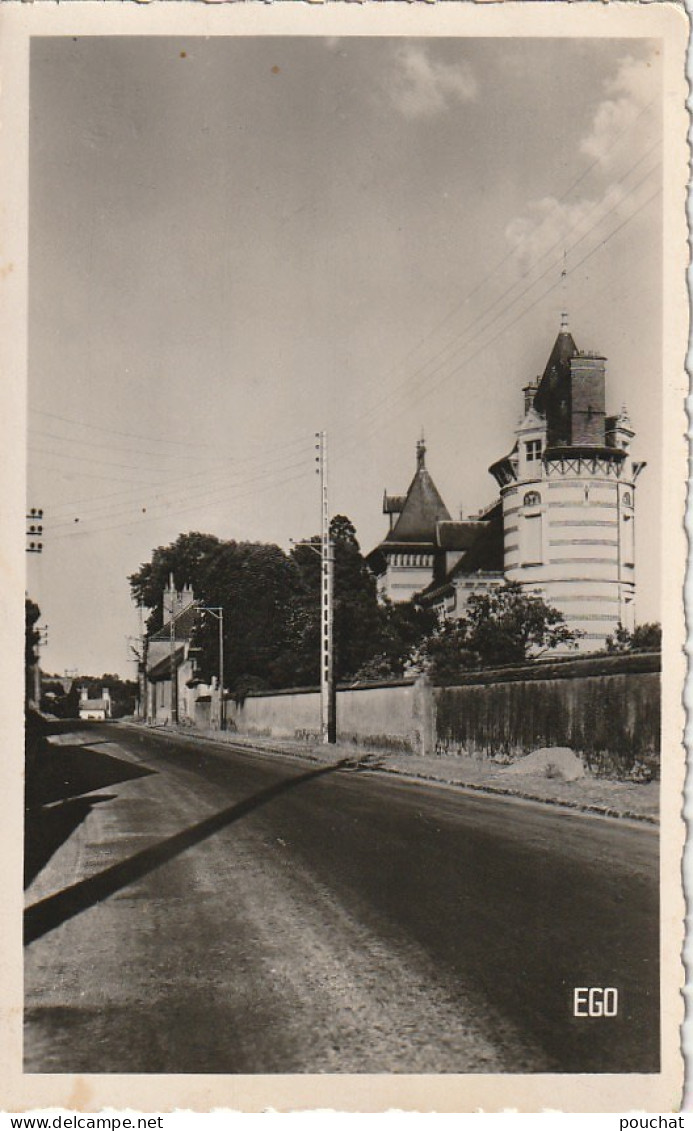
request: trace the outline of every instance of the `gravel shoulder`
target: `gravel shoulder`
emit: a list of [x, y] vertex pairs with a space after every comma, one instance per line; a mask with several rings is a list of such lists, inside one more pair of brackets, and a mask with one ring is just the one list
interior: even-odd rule
[[[510, 768], [487, 759], [458, 754], [424, 756], [402, 753], [387, 753], [349, 744], [324, 745], [319, 743], [258, 735], [240, 735], [234, 732], [196, 731], [189, 727], [179, 727], [176, 732], [181, 735], [267, 751], [325, 765], [346, 760], [363, 770], [400, 775], [461, 788], [537, 801], [565, 808], [657, 824], [659, 820], [659, 782], [638, 783], [585, 776], [574, 780], [564, 780], [559, 776], [547, 776], [546, 770], [522, 772], [517, 762]], [[142, 726], [142, 724], [129, 720], [124, 725]], [[165, 731], [167, 727], [155, 727], [159, 731]]]

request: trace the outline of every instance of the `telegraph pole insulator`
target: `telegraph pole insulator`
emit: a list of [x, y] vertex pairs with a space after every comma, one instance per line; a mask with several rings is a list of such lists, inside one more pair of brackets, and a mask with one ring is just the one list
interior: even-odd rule
[[31, 508], [26, 515], [26, 521], [27, 525], [26, 534], [28, 541], [26, 547], [26, 552], [31, 553], [42, 553], [43, 549], [43, 543], [42, 539], [43, 531], [43, 508]]

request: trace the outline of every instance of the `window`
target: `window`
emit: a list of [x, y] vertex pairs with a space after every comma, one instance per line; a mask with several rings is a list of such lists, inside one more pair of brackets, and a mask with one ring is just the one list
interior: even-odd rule
[[541, 440], [530, 440], [525, 443], [526, 458], [527, 462], [534, 462], [541, 459]]
[[525, 516], [523, 524], [523, 535], [522, 556], [524, 565], [540, 564], [543, 560], [542, 531], [542, 517], [541, 513]]
[[623, 515], [622, 551], [624, 564], [630, 566], [634, 565], [634, 524], [632, 515]]
[[632, 506], [632, 498], [630, 492], [624, 492], [622, 499], [623, 504], [627, 506]]
[[530, 491], [525, 494], [523, 501], [523, 505], [526, 507], [532, 507], [541, 505], [541, 497], [538, 491]]

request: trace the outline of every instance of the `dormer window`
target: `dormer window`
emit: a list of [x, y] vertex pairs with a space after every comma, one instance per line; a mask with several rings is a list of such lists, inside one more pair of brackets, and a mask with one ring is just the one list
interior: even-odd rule
[[542, 451], [541, 440], [536, 439], [534, 440], [530, 440], [525, 443], [525, 457], [527, 462], [535, 462], [541, 460]]

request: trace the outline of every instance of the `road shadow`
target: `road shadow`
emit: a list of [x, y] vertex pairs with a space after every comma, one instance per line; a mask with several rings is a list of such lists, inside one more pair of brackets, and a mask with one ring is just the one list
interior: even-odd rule
[[46, 736], [74, 732], [75, 720], [44, 721], [40, 718], [27, 720], [25, 771], [24, 882], [25, 889], [46, 865], [54, 854], [84, 820], [95, 804], [113, 800], [116, 794], [105, 794], [95, 797], [93, 792], [153, 774], [154, 770], [91, 748], [104, 742], [100, 738], [89, 744], [49, 744]]
[[284, 780], [259, 792], [254, 796], [231, 806], [189, 828], [174, 835], [93, 876], [87, 878], [27, 908], [24, 915], [24, 944], [29, 945], [71, 918], [93, 906], [240, 819], [276, 798], [316, 778], [334, 773], [344, 767], [344, 762], [338, 762]]
[[51, 745], [44, 742], [28, 763], [25, 787], [25, 804], [28, 809], [32, 809], [152, 774], [153, 770], [92, 748], [94, 744], [84, 745]]
[[84, 820], [96, 805], [115, 799], [116, 794], [104, 794], [61, 801], [56, 804], [25, 811], [24, 889], [28, 887], [56, 852]]

